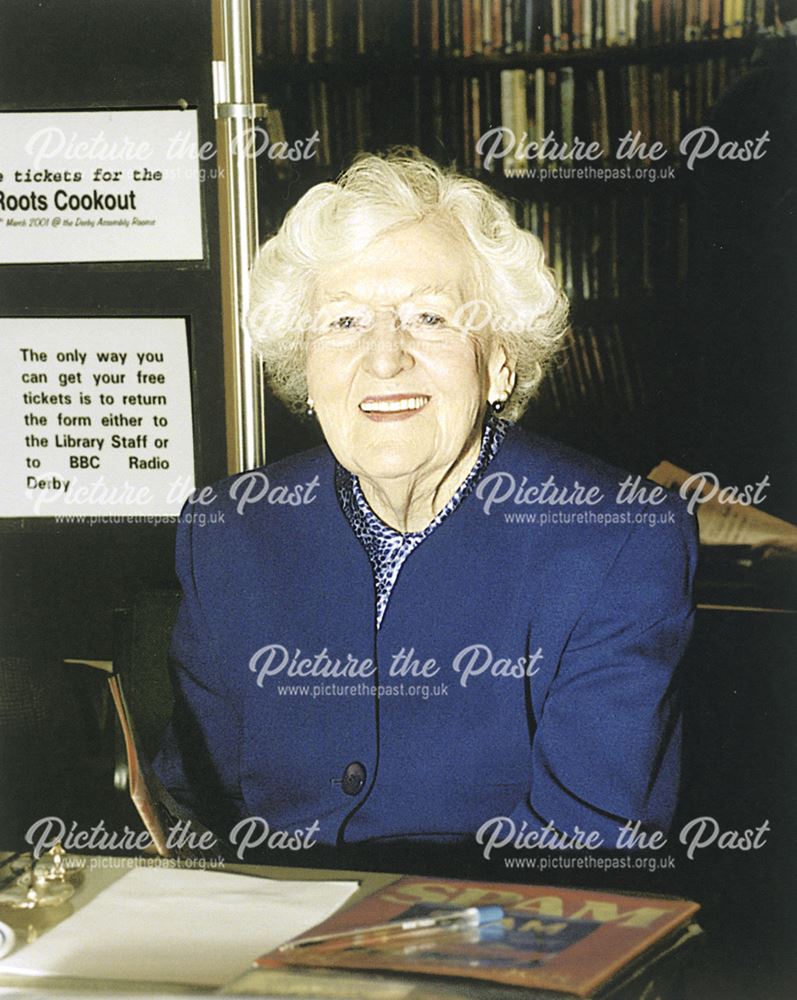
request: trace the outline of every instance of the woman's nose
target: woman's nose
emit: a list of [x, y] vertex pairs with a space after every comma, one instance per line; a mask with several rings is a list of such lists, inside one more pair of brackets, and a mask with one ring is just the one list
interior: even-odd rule
[[408, 347], [408, 338], [393, 316], [383, 315], [375, 320], [373, 328], [369, 331], [364, 359], [364, 367], [369, 373], [381, 378], [390, 378], [414, 366], [414, 359]]

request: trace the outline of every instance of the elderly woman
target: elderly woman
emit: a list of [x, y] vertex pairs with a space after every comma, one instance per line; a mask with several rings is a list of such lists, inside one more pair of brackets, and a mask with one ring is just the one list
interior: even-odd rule
[[310, 189], [263, 247], [254, 270], [251, 326], [277, 394], [294, 409], [316, 415], [327, 445], [219, 484], [212, 491], [218, 517], [180, 525], [176, 560], [185, 595], [172, 643], [177, 705], [157, 767], [168, 788], [221, 834], [246, 817], [263, 816], [273, 831], [305, 831], [311, 843], [334, 845], [413, 840], [460, 841], [547, 832], [612, 847], [623, 824], [639, 821], [641, 830], [666, 829], [673, 816], [679, 777], [680, 728], [677, 665], [690, 631], [695, 541], [691, 519], [678, 498], [659, 490], [626, 503], [617, 499], [625, 474], [515, 426], [564, 332], [566, 306], [535, 237], [517, 227], [504, 204], [482, 184], [444, 170], [419, 155], [362, 156], [339, 180]]

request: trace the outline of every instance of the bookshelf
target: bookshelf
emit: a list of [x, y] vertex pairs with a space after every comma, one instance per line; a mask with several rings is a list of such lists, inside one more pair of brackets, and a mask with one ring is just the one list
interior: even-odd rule
[[256, 55], [289, 56], [311, 62], [365, 54], [405, 52], [460, 57], [510, 55], [520, 53], [576, 53], [586, 50], [743, 38], [774, 23], [773, 0], [260, 0], [255, 13]]
[[[668, 379], [678, 378], [669, 332], [680, 323], [679, 295], [688, 277], [690, 172], [679, 149], [683, 136], [700, 127], [716, 100], [748, 69], [757, 34], [772, 31], [776, 12], [772, 0], [374, 0], [254, 0], [255, 84], [258, 99], [268, 102], [270, 138], [291, 142], [317, 134], [315, 157], [297, 163], [258, 158], [262, 234], [273, 232], [290, 206], [315, 182], [336, 177], [357, 152], [407, 144], [492, 186], [511, 202], [519, 222], [542, 238], [548, 258], [570, 297], [573, 335], [558, 364], [550, 372], [524, 420], [555, 437], [634, 470], [645, 472], [672, 451], [663, 404]], [[316, 441], [313, 430], [296, 424], [269, 399], [270, 460]], [[629, 132], [648, 147], [657, 140], [666, 153], [658, 162], [647, 156], [618, 156], [619, 140]], [[572, 154], [557, 160], [538, 150], [548, 135]], [[576, 139], [599, 150], [597, 158], [579, 160], [572, 155]], [[502, 137], [492, 158], [482, 135]], [[521, 136], [539, 148], [524, 157]]]

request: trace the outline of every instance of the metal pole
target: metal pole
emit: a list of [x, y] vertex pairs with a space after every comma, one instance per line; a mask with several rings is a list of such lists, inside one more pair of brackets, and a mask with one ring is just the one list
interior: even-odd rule
[[244, 322], [249, 296], [249, 274], [258, 246], [258, 233], [255, 159], [251, 151], [257, 146], [252, 130], [254, 119], [265, 115], [265, 107], [253, 103], [251, 17], [250, 0], [216, 0], [220, 60], [214, 63], [219, 144], [219, 164], [224, 172], [219, 181], [224, 283], [224, 323], [226, 367], [225, 384], [228, 397], [228, 464], [230, 473], [262, 464], [265, 460], [264, 385], [261, 366], [254, 353]]

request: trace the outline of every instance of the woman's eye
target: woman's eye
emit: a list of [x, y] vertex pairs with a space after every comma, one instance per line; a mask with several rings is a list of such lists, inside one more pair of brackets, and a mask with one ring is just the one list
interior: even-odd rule
[[420, 325], [427, 326], [440, 326], [444, 324], [444, 319], [439, 315], [427, 312], [424, 312], [419, 314], [416, 320]]
[[330, 323], [330, 328], [341, 330], [347, 330], [355, 328], [358, 324], [358, 319], [353, 316], [342, 316], [337, 318]]

